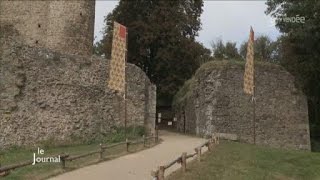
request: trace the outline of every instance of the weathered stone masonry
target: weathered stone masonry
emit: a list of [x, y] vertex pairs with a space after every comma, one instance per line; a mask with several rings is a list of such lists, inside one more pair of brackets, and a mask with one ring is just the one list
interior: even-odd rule
[[[177, 127], [179, 131], [184, 131], [184, 125], [186, 133], [192, 133], [200, 135], [209, 135], [214, 132], [225, 133], [233, 136], [244, 142], [253, 142], [252, 109], [251, 97], [243, 93], [243, 83], [244, 65], [221, 61], [223, 62], [211, 62], [205, 65], [198, 70], [194, 78], [189, 82], [190, 86], [188, 90], [175, 108], [176, 114], [178, 118]], [[301, 90], [295, 87], [293, 76], [279, 66], [270, 64], [256, 64], [256, 140], [258, 144], [284, 148], [310, 150], [310, 142], [307, 103], [306, 99]]]
[[[88, 141], [99, 138], [108, 133], [114, 132], [115, 127], [124, 126], [124, 102], [122, 96], [107, 88], [109, 65], [109, 60], [99, 57], [91, 56], [93, 40], [94, 16], [95, 0], [61, 1], [12, 1], [2, 0], [0, 4], [0, 149], [15, 145], [36, 145], [44, 141], [59, 144], [73, 143], [77, 141]], [[156, 105], [156, 88], [141, 69], [129, 63], [127, 69], [128, 94], [127, 99], [128, 125], [144, 125], [150, 132], [154, 128]]]
[[[59, 143], [70, 143], [75, 137], [84, 140], [88, 140], [96, 138], [112, 131], [115, 126], [124, 126], [123, 117], [123, 98], [111, 90], [107, 88], [108, 70], [109, 60], [93, 56], [91, 57], [84, 57], [72, 55], [67, 55], [40, 48], [33, 48], [13, 42], [14, 40], [4, 42], [1, 47], [0, 72], [0, 147], [6, 147], [12, 145], [28, 145], [48, 140], [53, 140]], [[128, 125], [144, 125], [147, 127], [153, 127], [155, 109], [156, 89], [141, 69], [133, 65], [129, 64], [127, 69], [128, 85]]]
[[43, 47], [68, 54], [91, 55], [94, 35], [95, 0], [53, 0], [55, 1], [47, 0], [0, 0], [0, 22], [3, 23], [12, 24], [24, 39], [24, 43], [34, 47]]

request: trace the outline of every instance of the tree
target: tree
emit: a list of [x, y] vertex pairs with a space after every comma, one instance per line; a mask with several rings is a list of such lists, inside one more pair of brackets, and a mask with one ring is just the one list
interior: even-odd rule
[[237, 46], [236, 48], [236, 43], [232, 42], [227, 42], [225, 46], [225, 55], [227, 58], [228, 59], [238, 59], [240, 57], [238, 51]]
[[105, 19], [106, 26], [103, 38], [98, 46], [105, 51], [103, 53], [109, 58], [111, 53], [111, 49], [113, 22], [114, 20], [128, 27], [128, 62], [135, 64], [144, 70], [148, 76], [158, 87], [158, 97], [167, 99], [170, 101], [172, 97], [177, 91], [180, 86], [182, 86], [184, 81], [191, 77], [191, 76], [199, 66], [199, 59], [208, 51], [200, 44], [194, 41], [201, 27], [200, 18], [202, 12], [203, 0], [185, 0], [169, 1], [147, 0], [139, 0], [135, 1], [127, 0], [121, 0], [118, 5]]
[[213, 56], [214, 58], [219, 60], [224, 59], [237, 59], [240, 57], [238, 51], [237, 46], [236, 48], [236, 43], [228, 41], [225, 45], [222, 40], [223, 39], [217, 39], [216, 41], [212, 41], [211, 44], [213, 52]]
[[241, 46], [240, 44], [239, 53], [241, 58], [244, 59], [246, 58], [247, 49], [248, 43], [247, 41], [243, 41], [245, 42], [242, 42]]
[[262, 61], [266, 61], [270, 60], [272, 52], [271, 45], [271, 40], [266, 36], [258, 36], [260, 37], [256, 38], [255, 43], [254, 50], [255, 48], [256, 59], [258, 59], [258, 58]]
[[225, 57], [224, 58], [225, 52], [225, 47], [223, 42], [222, 39], [217, 39], [216, 41], [212, 41], [211, 44], [213, 52], [213, 57], [216, 59], [224, 59]]
[[[105, 56], [104, 51], [105, 51], [104, 48], [104, 44], [100, 41], [96, 42], [95, 42], [93, 46], [93, 54], [95, 54], [101, 56]], [[109, 56], [108, 58], [110, 58]]]
[[[277, 41], [273, 42], [268, 36], [263, 35], [256, 37], [256, 38], [254, 42], [254, 52], [255, 60], [261, 61], [276, 62], [278, 55], [277, 57], [278, 51], [277, 53], [278, 47], [278, 43]], [[241, 57], [244, 59], [246, 58], [247, 47], [247, 43], [246, 41], [241, 44], [239, 52]]]
[[[298, 85], [302, 86], [308, 98], [309, 110], [309, 116], [311, 128], [311, 137], [320, 139], [320, 70], [320, 3], [315, 0], [303, 0], [295, 2], [288, 0], [267, 0], [266, 4], [268, 7], [265, 13], [272, 15], [276, 20], [276, 27], [284, 34], [281, 38], [280, 49], [279, 55], [281, 64], [296, 77]], [[288, 18], [295, 21], [288, 21]], [[287, 18], [287, 20], [283, 19]]]

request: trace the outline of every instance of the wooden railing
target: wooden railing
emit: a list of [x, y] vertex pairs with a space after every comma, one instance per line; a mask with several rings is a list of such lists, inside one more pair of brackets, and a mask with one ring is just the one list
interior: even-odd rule
[[212, 151], [214, 144], [219, 144], [219, 136], [218, 136], [215, 134], [213, 134], [211, 138], [205, 142], [195, 148], [195, 152], [191, 154], [187, 154], [186, 152], [183, 152], [181, 156], [178, 157], [172, 161], [164, 165], [160, 166], [159, 166], [157, 170], [151, 172], [151, 176], [153, 177], [153, 180], [164, 180], [165, 174], [166, 169], [167, 169], [171, 167], [176, 163], [181, 164], [181, 166], [182, 172], [186, 172], [187, 159], [192, 158], [195, 156], [197, 156], [197, 160], [200, 161], [201, 159], [201, 154], [203, 146], [208, 148], [208, 151]]
[[[126, 151], [129, 152], [129, 146], [134, 144], [143, 143], [144, 147], [146, 147], [146, 143], [150, 140], [154, 139], [154, 143], [158, 143], [159, 139], [158, 130], [156, 130], [155, 136], [148, 136], [150, 137], [143, 136], [142, 139], [137, 140], [133, 141], [126, 139], [126, 141], [108, 145], [106, 144], [100, 144], [99, 149], [95, 151], [90, 152], [78, 155], [60, 154], [59, 154], [53, 157], [57, 157], [60, 156], [61, 163], [61, 167], [64, 169], [66, 166], [66, 162], [69, 161], [73, 161], [82, 158], [90, 156], [95, 154], [99, 154], [99, 161], [102, 161], [104, 156], [103, 157], [103, 153], [107, 150], [105, 149], [110, 149], [114, 147], [122, 145], [126, 145]], [[28, 166], [33, 164], [33, 160], [28, 160], [30, 161], [26, 161], [10, 165], [4, 166], [1, 167], [1, 164], [0, 167], [0, 177], [8, 175], [12, 170], [23, 167]]]

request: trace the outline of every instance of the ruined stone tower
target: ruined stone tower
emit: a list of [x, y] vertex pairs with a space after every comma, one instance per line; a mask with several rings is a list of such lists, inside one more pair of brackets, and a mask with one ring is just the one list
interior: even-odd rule
[[[27, 0], [23, 1], [13, 0], [0, 0], [0, 150], [13, 146], [39, 146], [45, 142], [55, 145], [92, 142], [101, 139], [106, 135], [115, 132], [117, 127], [123, 127], [125, 123], [123, 116], [123, 104], [121, 96], [106, 86], [109, 76], [110, 61], [101, 57], [91, 56], [92, 50], [94, 27], [94, 18], [95, 0]], [[127, 110], [128, 117], [127, 126], [143, 126], [147, 128], [147, 132], [152, 132], [154, 128], [156, 105], [156, 88], [142, 70], [136, 66], [128, 63], [127, 70]]]
[[50, 1], [18, 1], [0, 0], [0, 24], [9, 24], [14, 26], [14, 27], [28, 45], [33, 46], [43, 47], [67, 54], [90, 55], [92, 52], [92, 48], [94, 33], [94, 24], [95, 0], [60, 1], [62, 0]]

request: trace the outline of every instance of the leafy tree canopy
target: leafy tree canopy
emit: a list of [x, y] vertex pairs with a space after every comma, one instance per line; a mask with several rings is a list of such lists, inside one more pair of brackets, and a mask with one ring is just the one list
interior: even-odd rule
[[231, 42], [229, 41], [224, 44], [225, 43], [221, 40], [223, 39], [217, 39], [216, 41], [212, 41], [211, 44], [214, 59], [220, 60], [225, 59], [239, 59], [240, 56], [239, 55], [237, 47], [235, 42]]
[[[316, 0], [303, 0], [294, 2], [289, 0], [268, 0], [267, 3], [268, 7], [266, 13], [271, 15], [276, 18], [276, 25], [284, 34], [282, 38], [281, 36], [282, 48], [281, 62], [294, 74], [302, 80], [301, 82], [305, 88], [305, 92], [309, 95], [316, 96], [320, 93], [320, 83], [315, 83], [320, 81], [320, 2]], [[283, 21], [282, 19], [286, 17], [290, 18], [298, 16], [305, 18], [305, 23], [296, 23]]]
[[[257, 37], [256, 36], [254, 43], [254, 54], [255, 60], [262, 61], [274, 62], [278, 62], [278, 41], [272, 41], [268, 36], [262, 35]], [[247, 40], [240, 45], [240, 47], [239, 52], [241, 57], [244, 59], [245, 59], [247, 51]]]
[[110, 59], [112, 41], [113, 21], [116, 21], [128, 27], [128, 62], [135, 64], [144, 70], [151, 80], [157, 85], [158, 97], [171, 100], [172, 96], [176, 93], [179, 87], [192, 75], [202, 62], [206, 60], [210, 55], [210, 50], [203, 47], [203, 45], [195, 41], [195, 39], [201, 27], [200, 16], [202, 12], [203, 0], [182, 0], [170, 1], [148, 0], [139, 0], [135, 1], [129, 0], [121, 0], [118, 5], [111, 13], [106, 16], [105, 21], [104, 37], [100, 42], [96, 43], [95, 52], [100, 55], [103, 54]]
[[[280, 54], [279, 55], [281, 63], [294, 75], [295, 75], [298, 82], [303, 88], [308, 97], [310, 126], [312, 136], [320, 139], [320, 1], [316, 0], [302, 0], [298, 1], [286, 0], [267, 0], [266, 4], [268, 5], [266, 12], [276, 18], [276, 26], [284, 35], [279, 39], [280, 45]], [[289, 17], [291, 21], [283, 20]], [[299, 18], [299, 22], [297, 22], [297, 18]], [[301, 22], [301, 18], [303, 18], [303, 22]]]

